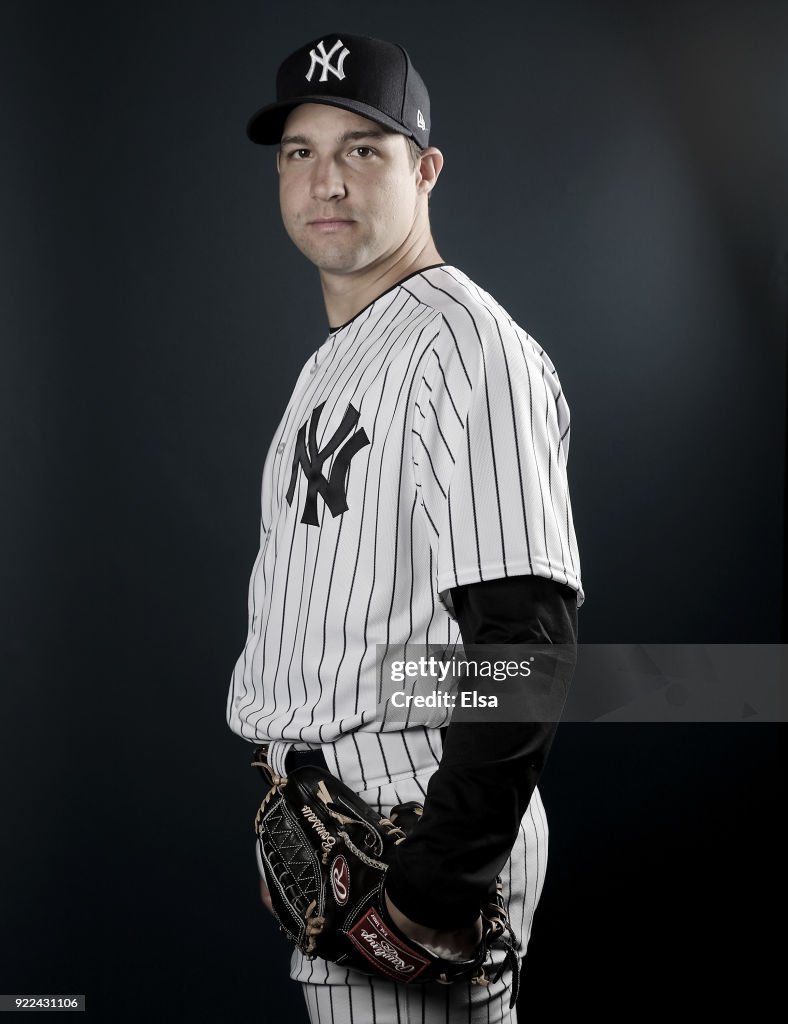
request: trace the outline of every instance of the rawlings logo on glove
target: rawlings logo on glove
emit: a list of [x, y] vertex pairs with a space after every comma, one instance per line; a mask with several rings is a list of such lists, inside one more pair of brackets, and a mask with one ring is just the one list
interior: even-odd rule
[[347, 902], [349, 882], [349, 870], [346, 859], [340, 855], [335, 860], [332, 865], [331, 873], [332, 887], [337, 902], [341, 907]]
[[395, 847], [405, 841], [421, 815], [421, 806], [412, 802], [393, 808], [388, 818], [379, 815], [347, 786], [323, 769], [310, 766], [299, 767], [286, 778], [276, 775], [262, 758], [251, 763], [264, 771], [270, 785], [255, 819], [262, 864], [273, 908], [283, 932], [309, 957], [318, 956], [343, 966], [405, 983], [439, 982], [447, 985], [459, 980], [485, 985], [491, 980], [485, 971], [491, 948], [503, 948], [506, 957], [492, 980], [497, 980], [508, 965], [513, 971], [511, 1006], [516, 1002], [520, 965], [501, 894], [500, 879], [487, 907], [480, 908], [483, 925], [482, 939], [473, 959], [445, 958], [403, 934], [386, 913], [384, 891], [386, 873]]
[[391, 933], [375, 908], [371, 906], [348, 934], [357, 949], [378, 971], [396, 980], [413, 981], [430, 965], [431, 961]]

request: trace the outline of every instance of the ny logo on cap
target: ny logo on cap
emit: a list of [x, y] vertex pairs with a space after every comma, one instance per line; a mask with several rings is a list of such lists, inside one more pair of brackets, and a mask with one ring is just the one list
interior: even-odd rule
[[[343, 64], [349, 54], [349, 50], [345, 46], [339, 38], [328, 54], [326, 52], [323, 39], [320, 41], [316, 49], [310, 50], [311, 64], [305, 79], [311, 82], [317, 63], [322, 66], [322, 72], [319, 79], [320, 82], [327, 82], [329, 71], [340, 80], [344, 80]], [[331, 64], [331, 59], [338, 49], [342, 49], [335, 66]]]
[[[349, 403], [339, 427], [321, 450], [317, 440], [317, 426], [325, 402], [313, 408], [308, 424], [309, 435], [307, 444], [307, 422], [302, 425], [298, 433], [288, 490], [286, 494], [287, 503], [291, 506], [300, 465], [308, 482], [307, 491], [301, 523], [308, 525], [319, 525], [317, 510], [317, 497], [320, 493], [333, 518], [348, 510], [346, 495], [346, 478], [352, 458], [370, 442], [364, 429], [353, 432], [361, 413]], [[322, 469], [324, 461], [336, 452], [328, 480], [323, 474]]]

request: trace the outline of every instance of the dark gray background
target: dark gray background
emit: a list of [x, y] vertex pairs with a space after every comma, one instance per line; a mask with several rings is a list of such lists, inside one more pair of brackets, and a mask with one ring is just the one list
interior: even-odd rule
[[[257, 542], [260, 475], [266, 449], [298, 369], [325, 336], [317, 275], [291, 247], [279, 222], [272, 151], [249, 145], [242, 132], [249, 113], [271, 98], [277, 62], [306, 39], [339, 28], [403, 42], [432, 90], [434, 140], [447, 160], [432, 206], [438, 250], [485, 286], [548, 349], [573, 410], [570, 480], [587, 600], [580, 617], [581, 641], [615, 643], [773, 643], [782, 637], [786, 279], [788, 275], [785, 20], [780, 3], [425, 3], [87, 2], [68, 4], [6, 0], [0, 12], [0, 145], [3, 533], [0, 992], [85, 992], [95, 1020], [280, 1021], [301, 1019], [301, 996], [285, 978], [287, 949], [257, 901], [251, 820], [262, 793], [245, 745], [224, 724], [226, 685], [245, 636], [246, 590]], [[784, 887], [776, 847], [785, 798], [781, 727], [764, 725], [563, 725], [541, 784], [551, 823], [551, 862], [525, 967], [522, 1009], [536, 1013], [591, 1006], [626, 1021], [639, 1009], [684, 1010], [750, 1007], [777, 959], [761, 931], [784, 916]]]

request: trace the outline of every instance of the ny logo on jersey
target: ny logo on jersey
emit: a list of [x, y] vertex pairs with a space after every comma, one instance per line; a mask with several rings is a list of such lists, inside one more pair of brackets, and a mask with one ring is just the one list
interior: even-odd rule
[[[343, 64], [349, 54], [349, 50], [344, 45], [339, 38], [327, 54], [322, 39], [316, 49], [310, 50], [311, 64], [305, 78], [311, 82], [317, 63], [322, 66], [322, 72], [319, 79], [320, 82], [327, 82], [329, 71], [340, 80], [344, 80]], [[342, 49], [335, 66], [331, 64], [331, 59], [338, 49]]]
[[[307, 422], [303, 424], [298, 432], [289, 486], [286, 496], [287, 503], [291, 506], [300, 464], [308, 481], [307, 493], [301, 523], [308, 525], [319, 525], [317, 513], [317, 494], [321, 494], [333, 518], [348, 510], [346, 496], [346, 477], [352, 457], [370, 442], [363, 428], [359, 430], [339, 449], [340, 444], [345, 441], [354, 429], [360, 413], [349, 403], [341, 423], [324, 447], [320, 450], [317, 440], [317, 425], [325, 403], [313, 408], [308, 425], [309, 429], [308, 448], [306, 441]], [[323, 462], [336, 451], [328, 481], [322, 471]]]

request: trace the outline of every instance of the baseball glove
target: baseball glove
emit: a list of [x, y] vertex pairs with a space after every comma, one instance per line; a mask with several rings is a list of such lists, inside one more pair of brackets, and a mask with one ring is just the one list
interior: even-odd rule
[[[271, 902], [282, 931], [310, 958], [317, 956], [355, 970], [404, 983], [453, 983], [461, 980], [484, 986], [499, 978], [508, 965], [513, 969], [511, 1007], [517, 999], [520, 963], [501, 893], [501, 881], [497, 880], [487, 906], [480, 908], [484, 932], [475, 956], [469, 960], [447, 960], [400, 932], [386, 912], [383, 887], [394, 848], [405, 841], [420, 817], [422, 807], [413, 802], [394, 807], [388, 817], [382, 817], [336, 777], [321, 768], [305, 765], [285, 777], [277, 775], [261, 756], [251, 764], [260, 769], [270, 785], [254, 821]], [[500, 948], [506, 953], [495, 973], [488, 975], [491, 949]]]

